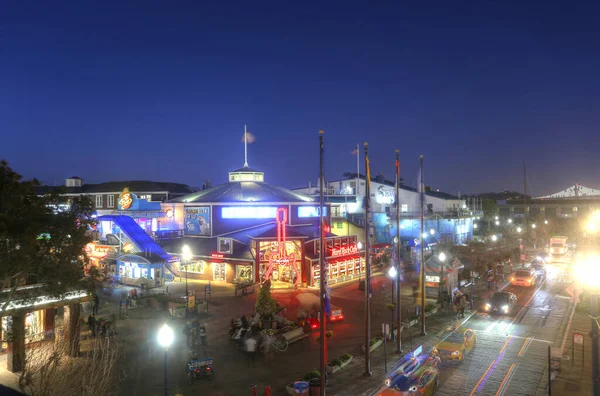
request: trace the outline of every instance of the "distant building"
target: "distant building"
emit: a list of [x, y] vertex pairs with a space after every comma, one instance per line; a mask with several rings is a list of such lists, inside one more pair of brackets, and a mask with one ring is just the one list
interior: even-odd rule
[[497, 201], [500, 217], [523, 219], [526, 212], [528, 218], [534, 219], [541, 217], [550, 219], [575, 219], [589, 216], [592, 212], [600, 210], [600, 190], [590, 188], [577, 184], [564, 190], [553, 194], [526, 199], [514, 199], [501, 201]]
[[[466, 199], [425, 187], [424, 214], [425, 218], [426, 244], [449, 241], [456, 243], [463, 243], [472, 238], [474, 217], [481, 214], [479, 201]], [[326, 182], [326, 202], [331, 203], [332, 232], [342, 236], [347, 231], [358, 234], [363, 242], [365, 219], [365, 175], [348, 174], [348, 178]], [[373, 237], [372, 242], [379, 244], [391, 244], [397, 235], [396, 224], [397, 220], [395, 182], [386, 180], [383, 173], [371, 179], [371, 202]], [[413, 246], [420, 233], [420, 195], [417, 189], [405, 185], [402, 181], [399, 186], [400, 200], [401, 238], [405, 247]], [[294, 190], [314, 196], [319, 194], [318, 188], [310, 187]], [[362, 228], [363, 232], [358, 232], [357, 228]]]

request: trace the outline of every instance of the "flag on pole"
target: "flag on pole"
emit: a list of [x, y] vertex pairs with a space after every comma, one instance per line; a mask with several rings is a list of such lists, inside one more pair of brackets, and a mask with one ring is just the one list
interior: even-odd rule
[[367, 182], [370, 189], [370, 183], [371, 179], [370, 172], [370, 163], [369, 158], [367, 153], [365, 158], [366, 162], [366, 168], [367, 178]]
[[359, 151], [358, 147], [357, 147], [350, 153], [353, 155], [358, 155]]
[[399, 177], [400, 173], [400, 166], [398, 158], [397, 157], [395, 161], [396, 171], [398, 173], [396, 173]]

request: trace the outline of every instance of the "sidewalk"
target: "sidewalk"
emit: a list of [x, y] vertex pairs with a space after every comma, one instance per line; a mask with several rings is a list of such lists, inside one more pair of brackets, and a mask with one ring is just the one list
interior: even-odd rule
[[[592, 362], [591, 319], [586, 313], [574, 312], [570, 328], [568, 332], [561, 362], [560, 372], [552, 383], [552, 392], [561, 395], [585, 395], [592, 394]], [[584, 338], [584, 345], [573, 345], [573, 333], [583, 334]], [[563, 341], [560, 331], [554, 346], [560, 347]], [[545, 375], [547, 379], [547, 371]]]

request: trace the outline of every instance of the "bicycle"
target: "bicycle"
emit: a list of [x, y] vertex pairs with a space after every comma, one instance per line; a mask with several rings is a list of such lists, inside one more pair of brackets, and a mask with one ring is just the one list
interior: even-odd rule
[[260, 349], [262, 353], [266, 353], [273, 349], [279, 352], [283, 352], [287, 350], [289, 344], [287, 340], [282, 336], [269, 336], [265, 337], [261, 345]]

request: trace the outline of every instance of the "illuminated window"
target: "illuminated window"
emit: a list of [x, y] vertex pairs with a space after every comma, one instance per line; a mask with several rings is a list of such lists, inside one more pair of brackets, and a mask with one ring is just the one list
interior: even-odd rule
[[403, 213], [407, 213], [408, 211], [408, 204], [405, 204], [405, 203], [401, 205], [401, 212]]
[[[320, 215], [320, 207], [316, 206], [301, 206], [299, 207], [298, 208], [298, 217], [319, 217]], [[327, 207], [323, 207], [324, 216], [327, 216]]]
[[147, 195], [141, 195], [140, 194], [139, 199], [145, 199], [150, 201], [151, 199], [151, 195], [149, 194], [145, 194]]
[[573, 207], [573, 211], [576, 212], [578, 211], [578, 207]]
[[103, 203], [103, 196], [101, 195], [96, 195], [95, 200], [96, 207], [102, 207]]
[[114, 206], [114, 195], [108, 195], [107, 198], [107, 207], [109, 208], [113, 208]]
[[232, 252], [232, 242], [231, 238], [218, 238], [218, 252], [220, 253], [224, 253], [231, 254]]

